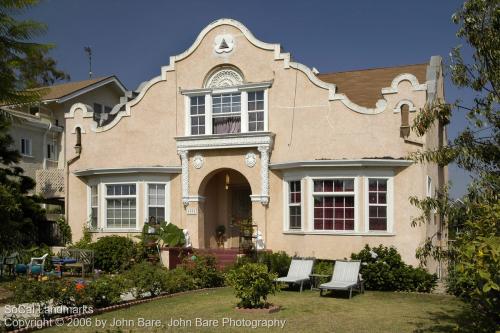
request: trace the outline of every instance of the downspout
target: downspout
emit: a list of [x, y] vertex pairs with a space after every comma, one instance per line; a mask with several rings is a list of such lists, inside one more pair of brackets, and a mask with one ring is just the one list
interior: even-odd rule
[[50, 131], [52, 127], [52, 122], [49, 122], [47, 129], [44, 134], [43, 139], [43, 148], [42, 150], [44, 154], [43, 161], [43, 168], [44, 170], [47, 169], [47, 135]]

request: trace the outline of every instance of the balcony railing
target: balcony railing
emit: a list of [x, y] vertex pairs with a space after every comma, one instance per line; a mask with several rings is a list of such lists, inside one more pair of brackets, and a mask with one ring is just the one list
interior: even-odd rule
[[57, 169], [42, 169], [36, 170], [36, 193], [46, 198], [60, 198], [64, 197], [64, 169]]

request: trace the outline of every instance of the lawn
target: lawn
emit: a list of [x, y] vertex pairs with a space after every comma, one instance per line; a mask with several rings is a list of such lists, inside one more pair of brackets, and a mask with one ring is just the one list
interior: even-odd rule
[[[271, 297], [270, 301], [283, 307], [280, 312], [271, 314], [242, 314], [234, 311], [236, 300], [229, 288], [195, 292], [190, 294], [167, 298], [92, 317], [90, 327], [71, 327], [71, 332], [162, 332], [166, 331], [197, 332], [213, 332], [217, 331], [236, 332], [272, 332], [276, 331], [297, 332], [336, 332], [385, 332], [438, 332], [449, 331], [454, 325], [453, 318], [459, 316], [463, 306], [461, 302], [452, 296], [429, 294], [417, 294], [382, 292], [367, 292], [362, 295], [357, 295], [350, 300], [343, 295], [320, 297], [318, 292], [307, 291], [300, 293], [293, 291], [283, 291], [275, 296]], [[231, 326], [222, 326], [224, 318], [256, 320], [270, 319], [285, 320], [284, 329], [261, 327], [256, 329]], [[159, 320], [164, 327], [139, 327], [140, 318]], [[196, 318], [207, 320], [214, 319], [211, 327], [199, 327]], [[69, 327], [53, 327], [43, 331], [50, 332], [67, 332]], [[183, 319], [184, 327], [169, 327], [171, 320]], [[125, 320], [126, 324], [119, 326], [112, 326], [114, 320]], [[106, 321], [104, 326], [96, 327], [97, 320], [102, 324]], [[89, 323], [82, 320], [81, 325]], [[217, 323], [218, 327], [213, 326]]]

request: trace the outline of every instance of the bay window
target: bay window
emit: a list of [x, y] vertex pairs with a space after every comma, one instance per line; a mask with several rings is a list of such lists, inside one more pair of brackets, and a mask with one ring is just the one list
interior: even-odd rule
[[165, 194], [166, 184], [157, 184], [151, 183], [147, 185], [147, 207], [148, 221], [154, 220], [156, 223], [160, 223], [166, 220], [165, 208], [166, 208]]
[[371, 231], [387, 231], [387, 225], [388, 201], [387, 197], [388, 191], [388, 185], [387, 187], [388, 180], [386, 179], [368, 178], [368, 222], [369, 224], [368, 229]]
[[237, 133], [241, 132], [241, 93], [229, 93], [225, 94], [212, 95], [212, 123], [213, 125], [212, 134], [220, 134]]
[[98, 196], [98, 187], [97, 185], [94, 185], [90, 186], [90, 228], [95, 230], [98, 226], [98, 201], [99, 203]]
[[293, 230], [298, 230], [302, 229], [301, 216], [302, 216], [301, 205], [302, 200], [301, 189], [301, 180], [288, 181], [288, 204], [287, 202], [288, 210], [288, 229]]
[[313, 221], [313, 230], [353, 231], [355, 218], [355, 201], [354, 178], [346, 178], [344, 179], [319, 179], [313, 181], [313, 200], [314, 204]]
[[106, 184], [106, 195], [105, 199], [106, 205], [106, 227], [108, 228], [129, 229], [136, 228], [137, 216], [136, 204], [137, 200], [136, 191], [136, 184]]

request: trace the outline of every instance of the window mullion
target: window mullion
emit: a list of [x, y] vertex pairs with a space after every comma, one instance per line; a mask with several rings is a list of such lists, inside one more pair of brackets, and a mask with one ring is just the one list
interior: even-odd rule
[[241, 114], [241, 132], [244, 133], [248, 132], [248, 94], [246, 91], [242, 91], [244, 92], [241, 92], [241, 106], [240, 110]]
[[205, 94], [205, 134], [209, 135], [213, 134], [212, 125], [212, 97], [209, 93]]

